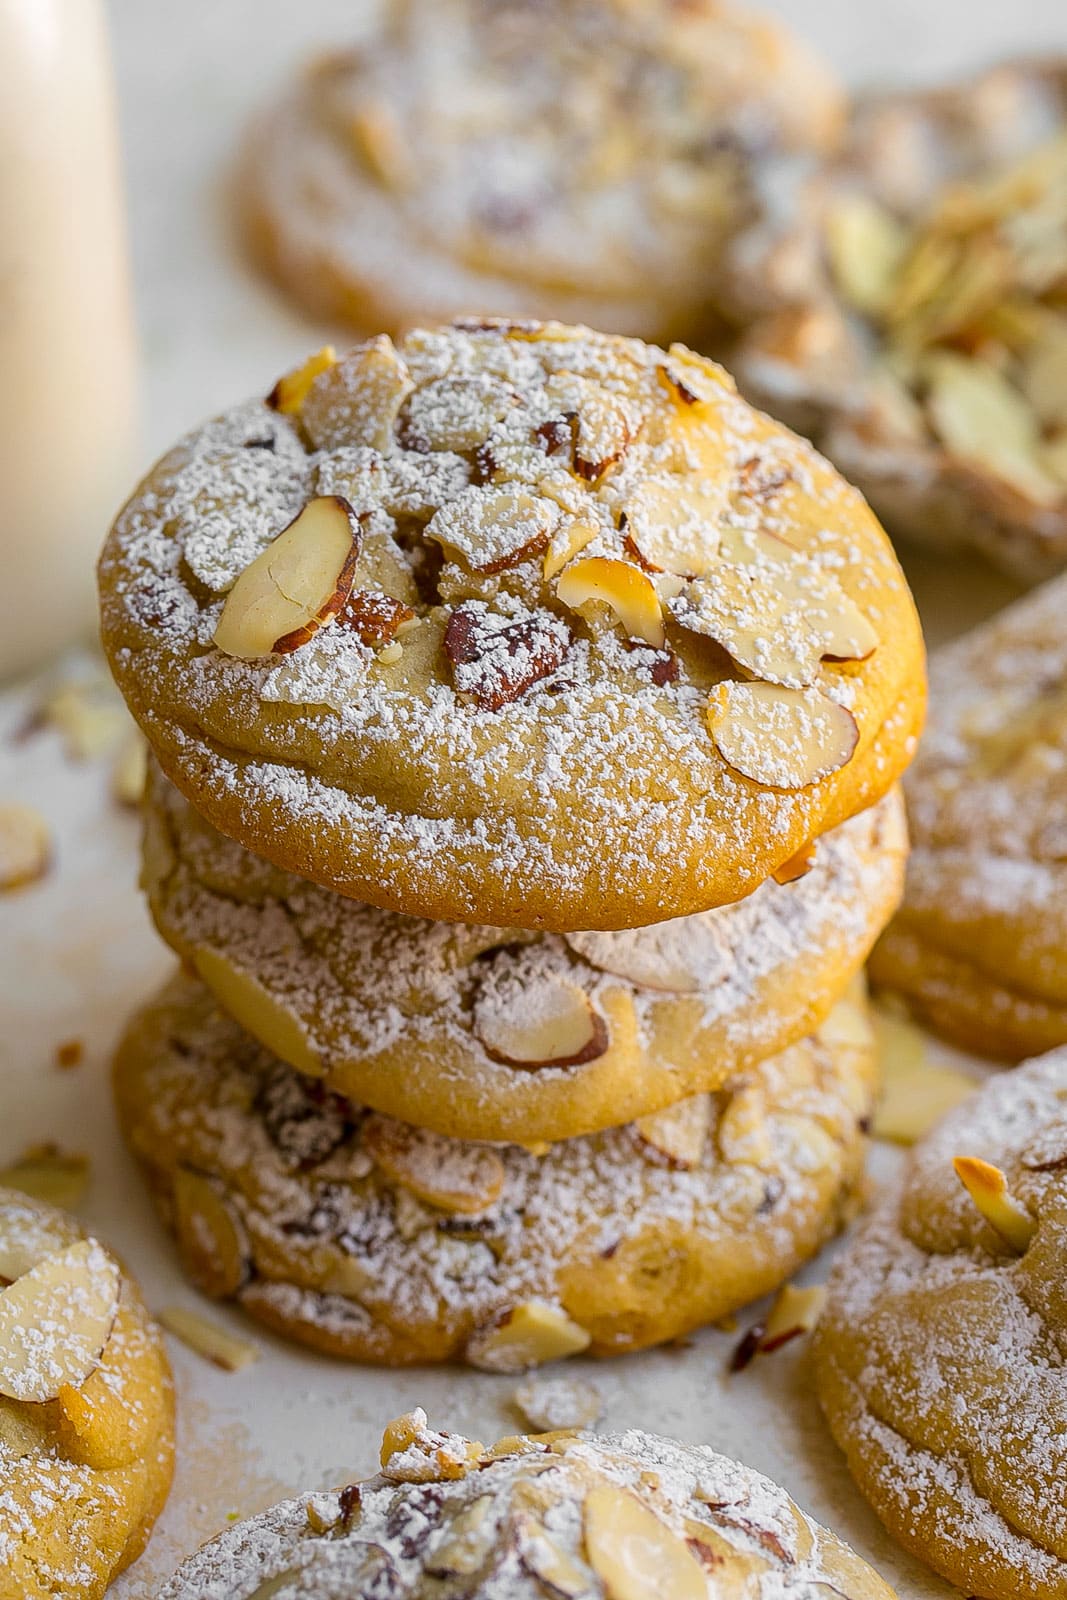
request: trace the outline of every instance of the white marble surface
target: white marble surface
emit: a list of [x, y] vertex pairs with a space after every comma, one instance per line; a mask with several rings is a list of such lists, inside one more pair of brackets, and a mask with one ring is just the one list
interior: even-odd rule
[[[299, 52], [348, 36], [359, 0], [189, 0], [180, 8], [154, 0], [110, 0], [131, 201], [131, 232], [144, 352], [144, 452], [146, 461], [188, 424], [264, 384], [315, 340], [315, 332], [248, 273], [236, 253], [228, 221], [225, 176], [244, 121]], [[84, 1215], [121, 1249], [142, 1279], [151, 1304], [194, 1303], [114, 1131], [107, 1087], [107, 1056], [127, 1011], [170, 968], [136, 892], [136, 824], [109, 802], [104, 765], [71, 766], [52, 733], [16, 747], [9, 740], [29, 701], [24, 693], [0, 698], [0, 795], [37, 804], [56, 830], [57, 869], [44, 885], [0, 903], [0, 1068], [5, 1086], [0, 1163], [41, 1138], [93, 1153], [94, 1178]], [[179, 1347], [174, 1353], [181, 1401], [181, 1457], [175, 1493], [147, 1555], [114, 1592], [146, 1599], [181, 1555], [234, 1514], [246, 1514], [289, 1490], [323, 1484], [372, 1468], [381, 1425], [418, 1401], [441, 1421], [489, 1439], [515, 1425], [507, 1404], [512, 1382], [455, 1370], [386, 1374], [330, 1363], [263, 1337], [261, 1363], [239, 1376], [222, 1375]], [[792, 1347], [734, 1379], [724, 1377], [732, 1337], [709, 1330], [684, 1350], [666, 1350], [594, 1369], [612, 1425], [638, 1424], [714, 1444], [769, 1472], [880, 1567], [906, 1600], [931, 1600], [950, 1593], [897, 1551], [855, 1493], [816, 1413], [800, 1350]], [[1061, 0], [906, 0], [779, 0], [773, 7], [805, 30], [854, 81], [896, 76], [928, 79], [1010, 52], [1067, 44], [1067, 13]], [[962, 586], [954, 573], [951, 606], [937, 567], [918, 572], [933, 633], [951, 632], [1002, 598], [1003, 588], [976, 573]], [[87, 1045], [83, 1066], [63, 1073], [53, 1065], [56, 1044], [74, 1036]]]

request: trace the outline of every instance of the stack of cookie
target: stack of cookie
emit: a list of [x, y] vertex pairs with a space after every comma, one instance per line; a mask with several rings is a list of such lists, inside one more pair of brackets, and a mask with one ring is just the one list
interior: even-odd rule
[[887, 539], [862, 501], [810, 447], [742, 402], [722, 369], [676, 345], [668, 351], [559, 324], [472, 321], [317, 355], [258, 400], [207, 424], [158, 463], [119, 518], [100, 561], [103, 631], [114, 673], [156, 753], [146, 796], [144, 883], [159, 930], [183, 958], [184, 974], [132, 1021], [116, 1060], [119, 1114], [195, 1282], [294, 1337], [336, 1353], [387, 1363], [457, 1358], [505, 1372], [570, 1352], [619, 1353], [680, 1335], [779, 1285], [836, 1228], [856, 1186], [876, 1072], [856, 974], [899, 899], [906, 845], [896, 780], [912, 753], [925, 705], [921, 632]]

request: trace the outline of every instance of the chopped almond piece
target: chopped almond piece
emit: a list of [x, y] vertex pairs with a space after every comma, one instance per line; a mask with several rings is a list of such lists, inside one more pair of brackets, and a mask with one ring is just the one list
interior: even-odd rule
[[333, 345], [325, 345], [302, 364], [280, 378], [268, 397], [267, 404], [285, 415], [299, 413], [311, 385], [320, 374], [334, 365], [338, 358]]
[[641, 639], [654, 649], [663, 650], [666, 641], [661, 602], [655, 586], [648, 575], [631, 563], [608, 557], [589, 557], [577, 561], [564, 570], [557, 583], [557, 595], [563, 603], [576, 610], [592, 602], [602, 602], [611, 608], [628, 637]]
[[41, 814], [27, 806], [16, 804], [0, 805], [0, 893], [21, 888], [41, 879], [47, 873], [52, 857], [51, 834]]
[[953, 1164], [957, 1175], [979, 1211], [998, 1235], [1017, 1253], [1024, 1254], [1029, 1247], [1037, 1228], [1036, 1218], [1009, 1192], [1006, 1176], [998, 1167], [979, 1158], [962, 1156], [955, 1158]]

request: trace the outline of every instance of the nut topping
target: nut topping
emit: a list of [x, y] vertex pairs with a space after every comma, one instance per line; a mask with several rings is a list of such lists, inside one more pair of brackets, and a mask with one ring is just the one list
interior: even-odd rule
[[338, 358], [333, 345], [326, 345], [312, 355], [299, 367], [280, 378], [268, 397], [267, 404], [276, 410], [285, 414], [299, 414], [314, 379], [337, 363]]
[[607, 1024], [599, 1012], [595, 1010], [583, 989], [561, 976], [547, 971], [485, 984], [476, 997], [473, 1009], [473, 1032], [493, 1060], [528, 1067], [559, 1067], [584, 1064], [604, 1054], [609, 1044]]
[[711, 1125], [711, 1102], [708, 1095], [701, 1094], [680, 1101], [656, 1113], [637, 1119], [634, 1126], [641, 1141], [664, 1157], [670, 1165], [687, 1170], [699, 1165], [705, 1149]]
[[527, 1379], [515, 1389], [513, 1399], [528, 1426], [536, 1432], [593, 1427], [600, 1418], [603, 1408], [602, 1396], [593, 1384], [576, 1377], [537, 1375]]
[[489, 610], [483, 602], [471, 601], [456, 608], [449, 618], [444, 637], [444, 649], [452, 665], [456, 690], [471, 695], [480, 708], [493, 712], [522, 697], [532, 686], [556, 672], [565, 659], [571, 644], [571, 633], [564, 622], [546, 609], [525, 613], [514, 620]]
[[250, 1341], [232, 1335], [220, 1325], [185, 1307], [168, 1307], [157, 1313], [157, 1319], [163, 1327], [205, 1360], [225, 1371], [235, 1373], [256, 1362], [261, 1354], [259, 1347]]
[[321, 1077], [324, 1069], [297, 1021], [258, 980], [243, 968], [238, 967], [220, 952], [202, 945], [193, 952], [192, 961], [197, 973], [217, 997], [226, 1011], [265, 1046], [304, 1074]]
[[250, 1253], [244, 1226], [211, 1179], [187, 1166], [179, 1166], [174, 1173], [175, 1230], [184, 1269], [194, 1285], [210, 1298], [226, 1298], [235, 1294], [248, 1278]]
[[664, 475], [644, 478], [623, 499], [627, 546], [646, 570], [656, 572], [668, 572], [692, 578], [710, 576], [719, 571], [720, 518], [725, 507], [726, 497], [721, 479], [711, 476], [702, 479]]
[[380, 1457], [382, 1474], [393, 1481], [407, 1483], [428, 1483], [462, 1479], [479, 1464], [484, 1446], [461, 1435], [429, 1429], [425, 1412], [417, 1407], [413, 1412], [402, 1415], [388, 1425], [383, 1436]]
[[121, 1280], [117, 1265], [95, 1241], [83, 1240], [43, 1259], [0, 1292], [0, 1394], [11, 1399], [39, 1403], [54, 1400], [65, 1386], [79, 1387], [97, 1366], [112, 1329], [120, 1302]]
[[1009, 1191], [1006, 1176], [1000, 1168], [979, 1158], [961, 1156], [955, 1158], [953, 1164], [958, 1177], [980, 1213], [1005, 1243], [1020, 1255], [1027, 1251], [1037, 1229], [1037, 1220]]
[[850, 711], [813, 688], [790, 688], [767, 683], [726, 681], [716, 686], [709, 697], [707, 717], [711, 735], [724, 760], [739, 773], [757, 783], [788, 790], [805, 788], [839, 770], [852, 758], [859, 740], [859, 730]]
[[427, 528], [427, 536], [436, 540], [450, 553], [456, 553], [473, 571], [492, 575], [544, 552], [562, 516], [560, 508], [554, 501], [519, 491], [472, 487], [465, 490], [435, 514]]
[[663, 650], [666, 640], [660, 598], [650, 577], [633, 564], [615, 558], [594, 556], [578, 560], [564, 570], [557, 583], [557, 596], [564, 603], [576, 611], [592, 602], [601, 602], [610, 607], [628, 637], [641, 639], [655, 650]]
[[586, 1576], [549, 1536], [542, 1524], [529, 1512], [521, 1510], [512, 1515], [511, 1530], [518, 1548], [520, 1561], [524, 1569], [537, 1579], [550, 1596], [558, 1600], [592, 1600], [593, 1593]]
[[706, 1600], [708, 1588], [704, 1572], [684, 1541], [630, 1491], [607, 1483], [592, 1488], [586, 1498], [583, 1514], [587, 1560], [604, 1584], [607, 1600], [646, 1600], [651, 1594], [669, 1596], [671, 1600]]
[[711, 913], [667, 921], [646, 928], [608, 932], [584, 931], [565, 934], [568, 945], [594, 967], [622, 978], [641, 987], [666, 993], [685, 994], [705, 992], [729, 976], [729, 949], [715, 913]]
[[223, 653], [249, 660], [271, 653], [288, 653], [307, 643], [321, 627], [332, 621], [346, 604], [352, 588], [361, 539], [358, 521], [348, 502], [338, 496], [320, 496], [310, 500], [290, 525], [241, 573], [229, 593], [214, 634], [214, 643]]
[[361, 1125], [362, 1144], [389, 1179], [401, 1184], [427, 1204], [448, 1212], [474, 1216], [490, 1208], [500, 1196], [504, 1182], [504, 1167], [499, 1155], [491, 1146], [459, 1141], [400, 1122], [380, 1114], [371, 1114]]
[[465, 1354], [470, 1364], [484, 1370], [512, 1374], [585, 1350], [591, 1342], [589, 1334], [569, 1317], [562, 1308], [537, 1300], [530, 1300], [516, 1307], [490, 1328], [476, 1332], [469, 1341]]
[[364, 445], [389, 455], [395, 444], [395, 427], [399, 413], [414, 386], [407, 368], [389, 337], [380, 335], [363, 345], [351, 349], [314, 379], [309, 388], [301, 410], [301, 421], [316, 450]]

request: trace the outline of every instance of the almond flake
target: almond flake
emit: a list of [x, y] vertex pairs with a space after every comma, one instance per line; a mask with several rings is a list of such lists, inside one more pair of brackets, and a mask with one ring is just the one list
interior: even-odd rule
[[584, 1503], [584, 1525], [587, 1560], [603, 1583], [607, 1600], [647, 1600], [650, 1595], [664, 1596], [664, 1600], [707, 1600], [708, 1586], [706, 1575], [683, 1539], [676, 1534], [631, 1491], [606, 1482], [591, 1489]]
[[494, 574], [544, 552], [562, 515], [556, 502], [520, 491], [473, 487], [467, 489], [436, 513], [427, 527], [427, 536], [435, 539], [451, 553], [457, 553], [472, 571]]
[[395, 443], [395, 426], [401, 409], [414, 387], [408, 370], [389, 337], [381, 335], [347, 352], [312, 381], [302, 405], [301, 420], [316, 450], [335, 449], [345, 446], [368, 446], [388, 455]]
[[727, 681], [715, 686], [708, 700], [708, 722], [711, 735], [724, 760], [738, 772], [759, 784], [789, 790], [804, 788], [832, 774], [850, 761], [860, 738], [855, 720], [847, 709], [812, 688], [791, 688], [760, 682], [752, 683]]
[[633, 1126], [641, 1141], [664, 1157], [670, 1165], [688, 1171], [699, 1165], [706, 1147], [711, 1126], [711, 1101], [709, 1095], [701, 1094], [680, 1101], [660, 1111], [637, 1119]]
[[964, 1073], [931, 1059], [925, 1035], [909, 1021], [876, 1007], [872, 1014], [882, 1073], [882, 1090], [873, 1118], [872, 1131], [875, 1137], [910, 1146], [925, 1136], [945, 1114], [976, 1091], [977, 1083]]
[[607, 1025], [582, 988], [553, 972], [528, 974], [498, 982], [490, 965], [473, 1005], [472, 1024], [474, 1035], [493, 1059], [530, 1068], [580, 1065], [604, 1055], [609, 1043]]
[[299, 414], [312, 382], [337, 362], [337, 355], [333, 345], [325, 345], [297, 368], [280, 378], [268, 398], [267, 405], [284, 414]]
[[88, 1186], [90, 1166], [88, 1157], [78, 1154], [65, 1154], [54, 1146], [44, 1146], [26, 1152], [12, 1165], [0, 1171], [0, 1186], [16, 1190], [38, 1200], [65, 1210], [76, 1209], [83, 1200]]
[[1018, 1254], [1025, 1254], [1037, 1230], [1037, 1220], [1009, 1191], [1006, 1176], [1000, 1168], [979, 1158], [959, 1155], [953, 1162], [956, 1173], [978, 1210], [998, 1235]]
[[156, 1314], [158, 1322], [197, 1354], [223, 1370], [237, 1373], [260, 1359], [261, 1352], [259, 1347], [251, 1342], [231, 1335], [228, 1331], [198, 1313], [183, 1307], [168, 1307]]
[[591, 1342], [589, 1334], [569, 1317], [560, 1307], [532, 1299], [516, 1307], [488, 1329], [476, 1331], [469, 1342], [465, 1354], [471, 1365], [489, 1371], [513, 1374], [585, 1350]]
[[111, 1333], [120, 1300], [121, 1280], [117, 1264], [95, 1241], [82, 1240], [36, 1264], [0, 1292], [0, 1393], [11, 1399], [39, 1403], [55, 1399], [65, 1386], [79, 1387], [96, 1367]]
[[490, 1146], [456, 1140], [374, 1113], [361, 1124], [361, 1143], [389, 1179], [400, 1184], [426, 1203], [449, 1213], [476, 1215], [491, 1207], [502, 1193], [505, 1174], [500, 1155]]
[[592, 603], [603, 603], [610, 607], [628, 637], [640, 639], [656, 650], [663, 650], [666, 641], [661, 602], [655, 586], [650, 577], [630, 562], [608, 557], [588, 557], [574, 562], [563, 571], [557, 583], [557, 595], [562, 602], [576, 611]]

